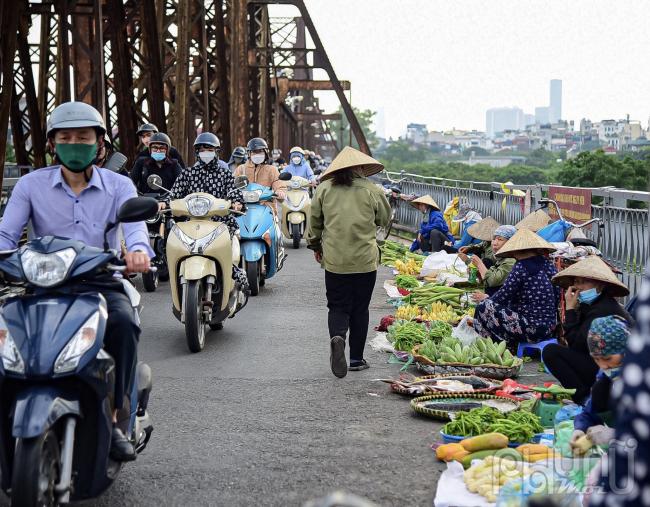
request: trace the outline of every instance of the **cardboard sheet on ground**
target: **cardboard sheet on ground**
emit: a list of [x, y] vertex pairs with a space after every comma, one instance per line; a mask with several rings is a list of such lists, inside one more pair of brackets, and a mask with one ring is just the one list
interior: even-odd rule
[[448, 271], [452, 268], [459, 271], [461, 275], [467, 274], [467, 265], [461, 260], [457, 254], [449, 254], [443, 251], [433, 253], [425, 258], [420, 273], [422, 277], [434, 273], [438, 273], [442, 271]]
[[384, 283], [383, 287], [387, 294], [389, 298], [402, 298], [403, 296], [399, 291], [394, 282], [394, 280], [386, 280]]
[[487, 501], [483, 496], [472, 493], [468, 490], [463, 479], [464, 468], [459, 462], [452, 461], [447, 464], [447, 469], [443, 472], [439, 478], [433, 505], [436, 507], [492, 507], [496, 505]]

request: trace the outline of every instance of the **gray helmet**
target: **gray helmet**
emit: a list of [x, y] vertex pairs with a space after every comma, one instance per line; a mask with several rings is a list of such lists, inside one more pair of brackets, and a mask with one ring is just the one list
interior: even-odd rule
[[150, 123], [146, 123], [142, 125], [141, 125], [137, 131], [136, 134], [139, 136], [147, 132], [151, 132], [156, 133], [160, 131], [158, 129], [154, 124]]
[[204, 132], [199, 134], [196, 139], [194, 143], [194, 147], [202, 145], [210, 146], [217, 149], [221, 147], [220, 141], [217, 136], [209, 132]]
[[268, 145], [266, 141], [264, 139], [260, 138], [253, 138], [248, 142], [247, 147], [247, 151], [251, 152], [254, 151], [263, 149], [266, 150], [268, 156]]
[[165, 144], [169, 150], [170, 147], [171, 149], [171, 142], [170, 138], [164, 133], [158, 132], [151, 136], [150, 141], [149, 139], [149, 144]]
[[95, 108], [90, 105], [83, 102], [66, 102], [55, 108], [48, 119], [47, 124], [47, 138], [51, 137], [57, 129], [92, 127], [98, 132], [98, 136], [104, 136], [106, 129], [103, 117]]
[[246, 150], [244, 147], [239, 146], [234, 149], [232, 153], [232, 157], [238, 157], [243, 158], [245, 159], [247, 155]]

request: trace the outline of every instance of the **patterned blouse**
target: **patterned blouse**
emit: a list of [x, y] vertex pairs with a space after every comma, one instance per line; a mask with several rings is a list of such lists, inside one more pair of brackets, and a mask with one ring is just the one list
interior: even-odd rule
[[551, 279], [557, 272], [552, 262], [541, 256], [517, 261], [512, 270], [502, 286], [490, 299], [495, 303], [502, 305], [524, 318], [531, 324], [536, 326], [554, 328], [557, 324], [557, 311], [559, 303], [559, 289], [551, 284]]
[[[245, 211], [244, 199], [241, 190], [235, 187], [235, 178], [228, 168], [222, 166], [216, 159], [208, 164], [199, 161], [192, 166], [185, 169], [177, 178], [171, 190], [170, 199], [181, 199], [192, 193], [199, 192], [208, 193], [219, 199], [226, 199], [236, 202], [241, 202]], [[214, 217], [214, 219], [226, 223], [230, 231], [231, 237], [239, 228], [236, 219], [232, 214], [225, 217]]]

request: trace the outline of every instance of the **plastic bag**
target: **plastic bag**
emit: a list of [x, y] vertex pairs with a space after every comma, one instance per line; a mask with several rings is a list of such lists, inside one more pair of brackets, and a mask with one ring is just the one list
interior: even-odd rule
[[471, 317], [466, 314], [461, 320], [457, 326], [452, 330], [452, 337], [456, 338], [465, 346], [469, 346], [473, 344], [480, 335], [467, 323]]
[[541, 229], [537, 233], [538, 235], [547, 241], [552, 242], [565, 242], [568, 231], [572, 226], [566, 221], [559, 220], [552, 223]]
[[554, 448], [563, 456], [569, 458], [574, 457], [569, 443], [571, 439], [574, 429], [574, 424], [573, 420], [566, 420], [556, 424], [554, 431], [555, 439]]
[[420, 273], [422, 277], [432, 273], [437, 273], [441, 271], [447, 271], [451, 269], [457, 270], [461, 274], [467, 274], [467, 265], [460, 258], [457, 254], [449, 254], [443, 251], [433, 253], [425, 258]]
[[556, 414], [554, 420], [556, 426], [560, 423], [569, 420], [574, 420], [576, 416], [580, 414], [583, 410], [582, 406], [575, 404], [568, 404], [559, 409]]

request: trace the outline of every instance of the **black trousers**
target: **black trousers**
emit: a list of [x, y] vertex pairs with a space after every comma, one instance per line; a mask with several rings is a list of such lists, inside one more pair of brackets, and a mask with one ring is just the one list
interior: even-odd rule
[[576, 393], [572, 397], [576, 403], [583, 403], [589, 395], [592, 387], [594, 385], [599, 368], [589, 354], [584, 353], [564, 346], [553, 344], [549, 344], [542, 350], [542, 356], [544, 363], [553, 376], [560, 382], [563, 387], [570, 389], [576, 389]]
[[448, 253], [455, 253], [458, 251], [456, 249], [450, 246], [445, 245], [445, 242], [449, 241], [448, 237], [441, 231], [434, 228], [430, 233], [430, 238], [424, 238], [424, 236], [420, 242], [420, 249], [424, 252], [429, 252], [436, 253], [434, 252], [444, 251]]
[[140, 329], [136, 322], [130, 300], [122, 291], [102, 290], [102, 294], [106, 300], [108, 314], [106, 331], [104, 339], [104, 349], [114, 358], [116, 375], [115, 384], [115, 408], [120, 409], [124, 407], [124, 399], [129, 396], [132, 388], [137, 359], [137, 350], [139, 339]]
[[325, 275], [326, 295], [328, 303], [328, 324], [330, 337], [339, 336], [345, 338], [349, 330], [350, 361], [362, 360], [369, 323], [369, 306], [376, 279], [377, 272], [345, 274], [339, 274], [326, 271]]

